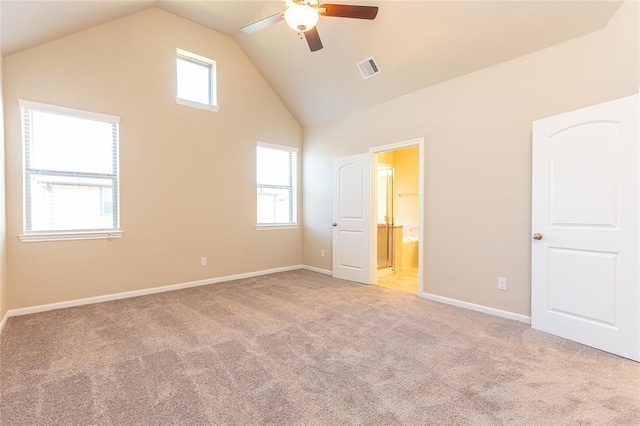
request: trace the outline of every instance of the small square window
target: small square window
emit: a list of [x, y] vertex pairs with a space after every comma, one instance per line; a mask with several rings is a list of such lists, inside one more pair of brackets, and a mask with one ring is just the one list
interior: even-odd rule
[[217, 111], [216, 80], [216, 70], [215, 61], [177, 48], [176, 67], [176, 99], [178, 103]]

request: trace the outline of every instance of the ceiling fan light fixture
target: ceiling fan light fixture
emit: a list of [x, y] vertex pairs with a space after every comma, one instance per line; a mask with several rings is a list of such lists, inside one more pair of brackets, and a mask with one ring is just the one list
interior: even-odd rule
[[293, 4], [286, 9], [284, 16], [287, 23], [291, 28], [298, 32], [304, 32], [310, 30], [318, 23], [319, 15], [316, 9], [306, 4]]

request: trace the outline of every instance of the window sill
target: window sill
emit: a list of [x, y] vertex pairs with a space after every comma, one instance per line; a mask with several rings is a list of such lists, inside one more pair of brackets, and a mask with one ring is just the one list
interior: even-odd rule
[[33, 242], [56, 241], [81, 240], [106, 239], [110, 240], [113, 239], [121, 239], [124, 233], [120, 230], [112, 230], [110, 231], [97, 231], [75, 232], [49, 232], [25, 234], [17, 235], [21, 242]]
[[256, 225], [256, 230], [286, 230], [297, 229], [299, 228], [298, 224], [258, 224], [260, 225]]
[[179, 98], [176, 98], [176, 103], [181, 105], [193, 107], [207, 110], [215, 112], [219, 112], [219, 106], [215, 105], [205, 104], [188, 100]]

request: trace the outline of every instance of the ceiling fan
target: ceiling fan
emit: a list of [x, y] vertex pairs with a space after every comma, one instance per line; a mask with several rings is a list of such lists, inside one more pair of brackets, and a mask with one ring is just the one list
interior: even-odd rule
[[285, 20], [290, 27], [299, 33], [303, 33], [312, 52], [318, 51], [323, 48], [316, 26], [320, 16], [351, 18], [371, 20], [375, 19], [379, 8], [375, 6], [366, 6], [335, 4], [325, 4], [319, 5], [318, 0], [285, 0], [286, 8], [284, 12], [278, 13], [270, 16], [246, 26], [241, 29], [245, 33], [253, 33], [284, 20]]

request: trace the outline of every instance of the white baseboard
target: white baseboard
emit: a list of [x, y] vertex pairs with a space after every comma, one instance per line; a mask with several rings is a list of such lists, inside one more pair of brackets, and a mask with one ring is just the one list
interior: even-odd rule
[[311, 266], [305, 265], [302, 266], [303, 269], [319, 273], [331, 276], [333, 275], [332, 271]]
[[[283, 267], [226, 276], [177, 284], [163, 286], [99, 296], [28, 307], [8, 310], [0, 322], [0, 334], [10, 317], [24, 315], [64, 308], [80, 306], [122, 299], [142, 296], [201, 286], [283, 272], [302, 269], [311, 271], [331, 276], [333, 271], [306, 265], [294, 265]], [[530, 324], [532, 319], [527, 316], [471, 303], [432, 294], [421, 292], [420, 296], [430, 300], [489, 314]]]
[[8, 317], [24, 315], [52, 310], [98, 303], [122, 299], [142, 296], [172, 291], [223, 282], [254, 277], [276, 273], [295, 270], [304, 269], [303, 265], [291, 265], [293, 266], [282, 267], [265, 270], [220, 277], [183, 283], [150, 288], [105, 295], [67, 301], [21, 308], [8, 310], [0, 326], [0, 331]]
[[485, 306], [471, 303], [459, 300], [436, 295], [428, 293], [421, 292], [419, 296], [430, 300], [451, 305], [492, 315], [522, 322], [527, 324], [531, 324], [531, 317]]

